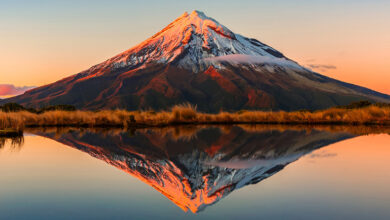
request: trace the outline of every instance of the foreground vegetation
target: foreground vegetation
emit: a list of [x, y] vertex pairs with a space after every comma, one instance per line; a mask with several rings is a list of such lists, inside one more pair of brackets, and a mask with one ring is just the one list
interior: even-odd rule
[[0, 129], [0, 137], [17, 137], [22, 135], [22, 133], [20, 129]]
[[38, 113], [33, 111], [28, 111], [23, 109], [18, 111], [0, 111], [0, 130], [11, 132], [17, 132], [22, 130], [27, 127], [53, 127], [57, 126], [90, 127], [116, 127], [127, 128], [136, 127], [163, 126], [181, 124], [303, 124], [307, 125], [324, 124], [368, 125], [390, 125], [390, 104], [373, 104], [365, 102], [360, 102], [345, 106], [341, 106], [325, 110], [310, 112], [312, 111], [304, 111], [290, 112], [280, 111], [276, 112], [250, 111], [243, 110], [236, 112], [222, 112], [215, 114], [202, 113], [197, 111], [195, 107], [188, 104], [175, 106], [169, 111], [163, 111], [159, 112], [151, 111], [104, 110], [95, 112], [89, 111], [78, 111], [66, 105], [67, 110], [62, 109], [60, 110], [54, 106], [51, 110]]

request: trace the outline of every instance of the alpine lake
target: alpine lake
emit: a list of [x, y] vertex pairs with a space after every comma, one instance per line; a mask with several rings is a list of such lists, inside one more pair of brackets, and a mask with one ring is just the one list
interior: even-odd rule
[[0, 219], [283, 219], [390, 219], [390, 127], [340, 126], [325, 126], [233, 125], [229, 126], [179, 126], [159, 128], [125, 130], [115, 129], [43, 128], [32, 128], [25, 130], [22, 137], [0, 138]]

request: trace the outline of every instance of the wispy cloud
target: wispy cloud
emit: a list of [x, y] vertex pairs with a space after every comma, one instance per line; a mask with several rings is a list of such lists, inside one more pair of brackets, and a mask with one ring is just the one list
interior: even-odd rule
[[298, 68], [296, 67], [300, 68], [300, 66], [294, 62], [292, 61], [281, 58], [277, 58], [265, 56], [256, 56], [240, 54], [232, 54], [230, 55], [221, 56], [208, 58], [204, 59], [207, 61], [213, 62], [211, 61], [220, 62], [227, 62], [237, 64], [272, 64], [284, 66], [288, 66]]
[[308, 64], [307, 67], [311, 68], [309, 69], [318, 70], [325, 71], [333, 69], [337, 69], [337, 67], [333, 65], [316, 64], [315, 64]]
[[0, 97], [7, 97], [19, 95], [24, 93], [26, 91], [35, 88], [34, 86], [28, 86], [18, 87], [11, 84], [0, 84]]
[[313, 158], [323, 158], [336, 157], [337, 155], [337, 153], [327, 152], [329, 151], [323, 150], [325, 151], [320, 151], [314, 152], [308, 155], [308, 157]]

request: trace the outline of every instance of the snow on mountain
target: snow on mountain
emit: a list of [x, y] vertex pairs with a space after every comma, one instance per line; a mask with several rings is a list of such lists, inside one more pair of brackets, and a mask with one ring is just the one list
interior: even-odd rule
[[[236, 54], [247, 55], [242, 62], [247, 62], [252, 59], [257, 63], [270, 63], [278, 65], [291, 65], [298, 66], [292, 61], [283, 56], [280, 52], [254, 39], [250, 39], [233, 32], [212, 18], [206, 16], [203, 12], [197, 11], [193, 11], [190, 15], [186, 12], [159, 32], [140, 44], [100, 64], [93, 67], [90, 71], [97, 69], [130, 67], [141, 68], [151, 63], [160, 63], [162, 64], [173, 63], [178, 67], [184, 68], [196, 72], [206, 70], [211, 65], [219, 69], [222, 68], [221, 61], [230, 61], [235, 62], [230, 55]], [[211, 59], [217, 57], [219, 59]], [[239, 58], [237, 61], [241, 62]]]

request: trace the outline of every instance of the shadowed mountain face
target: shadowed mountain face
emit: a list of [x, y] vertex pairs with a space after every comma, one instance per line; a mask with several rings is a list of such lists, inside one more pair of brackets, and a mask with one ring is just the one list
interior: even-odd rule
[[334, 132], [315, 130], [269, 130], [247, 131], [239, 127], [222, 128], [214, 127], [195, 128], [183, 127], [160, 129], [142, 130], [131, 132], [111, 132], [101, 133], [88, 131], [46, 132], [34, 132], [38, 135], [50, 138], [84, 152], [132, 175], [157, 190], [185, 211], [199, 212], [206, 207], [215, 203], [235, 190], [250, 184], [255, 184], [282, 170], [285, 166], [316, 149], [355, 136], [344, 132]]
[[344, 105], [354, 101], [367, 100], [375, 102], [390, 102], [390, 96], [357, 86], [332, 79], [313, 72], [301, 66], [273, 48], [254, 39], [248, 38], [233, 32], [215, 20], [198, 11], [194, 11], [190, 14], [185, 13], [155, 35], [140, 44], [89, 69], [51, 84], [28, 91], [24, 94], [0, 102], [16, 102], [29, 107], [40, 107], [57, 104], [69, 104], [81, 109], [101, 109], [120, 108], [135, 110], [142, 108], [167, 109], [173, 105], [187, 102], [197, 105], [199, 110], [209, 112], [216, 112], [222, 109], [227, 110], [254, 109], [279, 109], [286, 110], [309, 109], [322, 109], [337, 105]]

